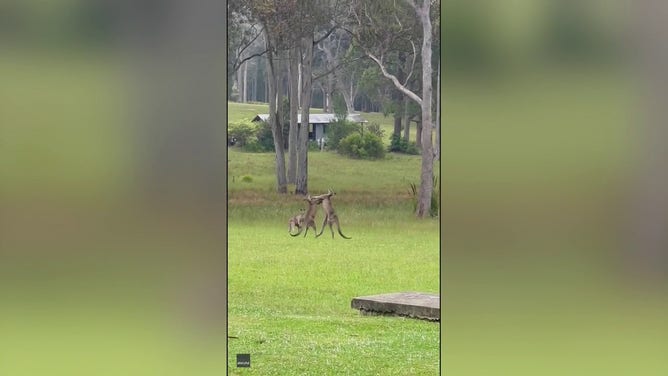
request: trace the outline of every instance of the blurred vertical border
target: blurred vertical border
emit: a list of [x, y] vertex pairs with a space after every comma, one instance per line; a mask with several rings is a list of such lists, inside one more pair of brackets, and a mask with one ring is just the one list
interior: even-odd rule
[[0, 4], [0, 258], [0, 375], [173, 375], [218, 374], [225, 369], [226, 207], [225, 176], [226, 62], [226, 2], [214, 1], [199, 2], [132, 0], [4, 0]]
[[517, 0], [508, 2], [451, 0], [443, 3], [444, 57], [442, 144], [444, 198], [442, 224], [444, 251], [442, 275], [444, 298], [443, 362], [445, 375], [660, 375], [668, 373], [668, 363], [664, 356], [668, 342], [665, 314], [667, 305], [668, 199], [666, 103], [666, 28], [664, 20], [668, 6], [659, 1]]

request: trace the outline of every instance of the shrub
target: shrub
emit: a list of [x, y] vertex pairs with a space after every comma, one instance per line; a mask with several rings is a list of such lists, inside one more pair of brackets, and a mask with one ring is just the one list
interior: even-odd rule
[[334, 150], [338, 149], [340, 141], [351, 134], [359, 129], [359, 125], [355, 123], [344, 120], [338, 120], [329, 124], [327, 131], [327, 145], [329, 149]]
[[248, 175], [244, 175], [241, 180], [242, 182], [249, 183], [253, 181], [252, 177]]
[[408, 143], [405, 148], [404, 153], [414, 155], [418, 155], [420, 154], [420, 150], [415, 142], [412, 141]]
[[256, 134], [256, 128], [254, 124], [249, 121], [241, 121], [234, 123], [228, 124], [228, 138], [232, 139], [232, 138], [236, 139], [236, 145], [242, 147], [252, 139]]
[[363, 136], [358, 133], [353, 133], [340, 141], [338, 151], [342, 154], [353, 158], [368, 159], [376, 159], [383, 158], [385, 154], [385, 150], [381, 139], [377, 136], [371, 133], [367, 133]]
[[243, 150], [247, 152], [258, 153], [267, 152], [266, 148], [265, 148], [256, 140], [250, 140], [245, 146], [244, 144]]
[[380, 126], [378, 123], [370, 123], [365, 127], [368, 132], [373, 134], [377, 136], [381, 139], [385, 138], [384, 137], [384, 131]]
[[402, 152], [403, 148], [402, 144], [405, 145], [405, 141], [403, 139], [400, 134], [396, 134], [391, 135], [390, 142], [390, 146], [388, 147], [388, 151], [393, 152]]
[[320, 149], [319, 145], [318, 145], [317, 141], [313, 140], [309, 140], [308, 143], [308, 151], [319, 151]]
[[268, 122], [261, 122], [257, 130], [256, 139], [257, 137], [257, 152], [273, 152], [275, 148], [274, 147], [274, 142], [271, 127]]
[[420, 154], [420, 151], [415, 142], [406, 142], [401, 136], [397, 134], [393, 134], [390, 141], [390, 145], [387, 150], [391, 152], [396, 152], [414, 155]]

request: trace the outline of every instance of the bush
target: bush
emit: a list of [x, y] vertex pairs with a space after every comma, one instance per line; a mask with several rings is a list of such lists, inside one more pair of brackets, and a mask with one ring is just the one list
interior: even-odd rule
[[408, 143], [405, 148], [404, 153], [414, 155], [419, 155], [421, 152], [416, 143], [412, 141]]
[[236, 139], [236, 145], [242, 147], [255, 137], [256, 133], [256, 128], [254, 124], [249, 121], [241, 121], [234, 123], [228, 124], [228, 138], [231, 139], [233, 138]]
[[363, 136], [358, 133], [353, 133], [340, 141], [338, 151], [342, 154], [353, 158], [366, 159], [376, 159], [383, 158], [385, 154], [385, 150], [381, 139], [377, 136], [371, 133], [367, 133]]
[[340, 141], [354, 132], [359, 130], [359, 125], [355, 123], [344, 120], [338, 120], [329, 124], [327, 131], [327, 145], [329, 149], [334, 150], [338, 150]]
[[393, 133], [390, 139], [390, 146], [388, 147], [388, 151], [393, 152], [402, 152], [402, 141], [404, 145], [405, 143], [400, 134], [394, 134]]
[[243, 151], [248, 152], [254, 153], [258, 153], [267, 152], [266, 148], [265, 148], [256, 140], [251, 140], [243, 147]]
[[257, 130], [256, 139], [257, 137], [257, 152], [272, 152], [275, 150], [274, 145], [273, 135], [271, 129], [271, 127], [268, 122], [262, 121]]
[[384, 131], [380, 126], [378, 123], [371, 123], [366, 126], [366, 130], [371, 133], [377, 136], [381, 139], [385, 138], [384, 137]]
[[320, 151], [320, 148], [316, 140], [309, 140], [308, 143], [308, 151]]
[[390, 145], [388, 151], [392, 152], [396, 152], [414, 155], [419, 155], [420, 151], [415, 142], [407, 142], [400, 135], [394, 134], [391, 137]]
[[253, 181], [252, 177], [248, 175], [244, 175], [241, 180], [242, 182], [249, 183]]

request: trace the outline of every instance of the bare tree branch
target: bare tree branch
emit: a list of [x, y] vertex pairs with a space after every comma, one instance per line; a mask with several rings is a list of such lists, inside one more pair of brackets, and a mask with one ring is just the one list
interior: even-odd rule
[[412, 40], [408, 40], [411, 44], [413, 51], [413, 57], [410, 69], [409, 68], [409, 72], [403, 84], [405, 86], [408, 84], [409, 80], [410, 79], [413, 72], [417, 55], [415, 46]]
[[364, 56], [360, 56], [351, 60], [347, 60], [338, 64], [332, 68], [324, 72], [320, 73], [317, 75], [313, 76], [313, 81], [319, 80], [320, 79], [330, 74], [343, 67], [344, 66], [364, 58]]
[[413, 100], [419, 105], [422, 106], [422, 99], [417, 95], [408, 89], [400, 83], [397, 77], [388, 72], [382, 62], [383, 61], [367, 51], [366, 53], [380, 68], [383, 75], [392, 81], [396, 88]]
[[313, 44], [316, 45], [318, 44], [325, 39], [330, 36], [333, 32], [339, 28], [339, 24], [335, 24], [328, 30], [326, 34], [314, 41]]
[[270, 50], [266, 49], [265, 50], [259, 53], [256, 53], [249, 56], [241, 60], [238, 60], [234, 65], [234, 71], [235, 71], [241, 67], [245, 62], [252, 59], [256, 57], [260, 57], [267, 53]]
[[[262, 34], [262, 30], [260, 30], [257, 34], [240, 49], [237, 53], [238, 56], [241, 56], [245, 50], [251, 46], [258, 37]], [[253, 29], [255, 28], [253, 25]]]

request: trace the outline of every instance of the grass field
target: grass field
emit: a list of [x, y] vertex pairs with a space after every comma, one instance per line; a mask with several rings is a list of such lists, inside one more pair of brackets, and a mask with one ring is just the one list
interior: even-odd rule
[[[228, 243], [229, 333], [240, 338], [229, 341], [229, 363], [231, 374], [243, 374], [236, 367], [236, 353], [251, 353], [253, 371], [265, 375], [341, 375], [431, 375], [439, 373], [440, 324], [403, 318], [362, 316], [350, 307], [350, 300], [355, 296], [404, 291], [439, 292], [439, 236], [438, 221], [433, 219], [418, 221], [414, 219], [409, 183], [419, 181], [420, 158], [416, 156], [392, 155], [381, 161], [351, 160], [329, 152], [313, 152], [309, 154], [309, 191], [315, 193], [325, 192], [330, 186], [337, 194], [333, 200], [341, 221], [343, 232], [354, 239], [332, 238], [328, 230], [317, 240], [311, 235], [294, 238], [287, 235], [287, 219], [305, 205], [302, 200], [292, 195], [282, 196], [274, 193], [273, 154], [245, 153], [231, 147], [228, 156]], [[320, 230], [322, 218], [320, 213], [315, 220]], [[243, 176], [250, 176], [251, 182], [241, 181]]]

